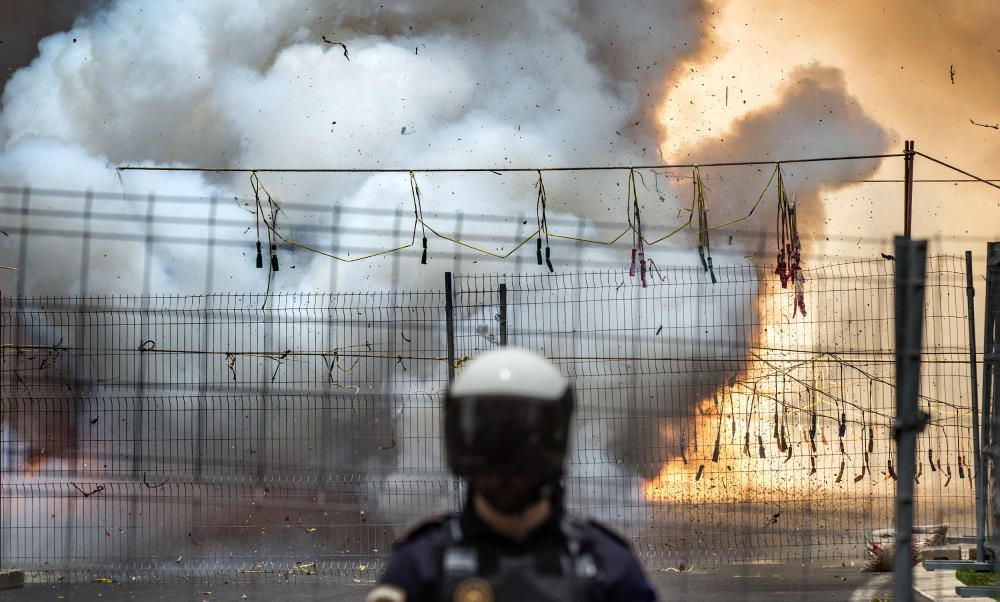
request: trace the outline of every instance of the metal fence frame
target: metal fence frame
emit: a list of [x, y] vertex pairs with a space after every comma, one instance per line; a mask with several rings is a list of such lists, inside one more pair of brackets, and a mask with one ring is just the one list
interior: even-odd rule
[[[52, 419], [65, 420], [66, 406], [93, 413], [73, 418], [78, 427], [107, 430], [65, 446], [71, 462], [47, 463], [32, 482], [11, 482], [27, 455], [5, 430], [0, 542], [4, 567], [16, 562], [40, 579], [77, 578], [372, 579], [381, 566], [395, 530], [434, 510], [455, 510], [463, 498], [461, 484], [447, 473], [440, 453], [437, 396], [453, 372], [484, 350], [505, 344], [535, 347], [552, 358], [581, 386], [580, 428], [567, 482], [572, 506], [613, 523], [631, 537], [640, 556], [653, 568], [695, 562], [829, 559], [863, 555], [865, 532], [891, 524], [892, 470], [889, 422], [877, 416], [892, 403], [891, 386], [878, 384], [891, 344], [877, 348], [891, 333], [892, 262], [879, 260], [822, 267], [806, 271], [810, 316], [791, 315], [793, 291], [781, 290], [766, 270], [752, 267], [716, 268], [719, 284], [708, 283], [699, 267], [659, 270], [646, 288], [623, 272], [447, 278], [445, 291], [312, 295], [3, 299], [3, 404], [7, 420], [23, 418], [24, 404]], [[956, 408], [921, 399], [932, 415], [963, 410], [969, 402], [965, 270], [959, 257], [932, 259], [928, 283], [923, 388], [948, 387]], [[823, 349], [825, 366], [844, 366], [835, 356], [851, 351], [874, 367], [845, 378], [824, 367], [805, 384], [794, 353], [758, 344], [773, 312], [797, 342], [838, 343], [841, 349]], [[971, 507], [957, 477], [948, 489], [932, 462], [917, 492], [918, 516], [934, 520], [947, 504], [958, 506], [957, 535], [973, 534]], [[708, 490], [729, 460], [735, 472], [794, 482], [744, 502]], [[783, 366], [759, 382], [759, 404], [737, 413], [737, 398], [747, 392], [730, 383], [730, 373], [753, 370], [745, 350], [756, 345], [758, 360]], [[690, 495], [653, 503], [634, 496], [647, 491], [636, 473], [652, 476], [667, 463], [675, 468], [664, 483], [698, 483]], [[919, 453], [944, 455], [948, 470], [963, 461], [942, 426]], [[27, 524], [15, 523], [10, 501], [18, 495], [31, 501]], [[59, 533], [89, 533], [46, 550], [35, 544]], [[658, 400], [686, 400], [678, 415], [641, 398], [653, 394]], [[845, 464], [861, 474], [856, 494], [837, 497], [828, 492], [853, 486]], [[652, 426], [679, 415], [686, 426], [657, 435]], [[78, 508], [52, 523], [47, 512], [63, 502]], [[964, 422], [958, 422], [963, 449], [975, 453]], [[794, 449], [788, 460], [767, 468], [777, 451]], [[836, 333], [849, 326], [860, 331], [849, 340]], [[869, 399], [852, 410], [853, 394]], [[94, 443], [117, 448], [94, 454]], [[155, 445], [143, 433], [165, 434]], [[713, 438], [723, 461], [713, 463]], [[791, 500], [780, 507], [773, 502], [779, 494]], [[94, 469], [109, 458], [112, 469]]]

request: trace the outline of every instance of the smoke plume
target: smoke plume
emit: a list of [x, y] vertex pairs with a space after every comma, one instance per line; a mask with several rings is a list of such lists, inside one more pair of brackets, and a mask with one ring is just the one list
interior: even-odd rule
[[[385, 257], [342, 265], [315, 253], [281, 244], [282, 269], [268, 286], [266, 270], [254, 269], [256, 210], [247, 174], [115, 171], [118, 165], [319, 168], [476, 167], [652, 164], [660, 162], [658, 114], [680, 65], [700, 57], [711, 13], [704, 1], [606, 3], [589, 0], [491, 2], [480, 6], [441, 1], [419, 3], [190, 1], [168, 2], [116, 2], [79, 19], [70, 31], [43, 39], [36, 60], [12, 76], [4, 90], [0, 120], [0, 203], [12, 235], [0, 239], [4, 263], [21, 262], [16, 272], [0, 271], [0, 289], [31, 295], [91, 295], [118, 293], [286, 292], [440, 288], [441, 268], [399, 269]], [[677, 156], [711, 160], [861, 153], [883, 148], [887, 135], [856, 104], [837, 69], [813, 65], [797, 70], [774, 105], [741, 119], [725, 137], [676, 150]], [[407, 226], [393, 233], [394, 216], [330, 211], [331, 207], [412, 212], [408, 174], [261, 174], [260, 182], [281, 208], [279, 226], [288, 236], [325, 252], [353, 256], [408, 242]], [[710, 366], [694, 380], [677, 370], [647, 388], [685, 392], [686, 399], [625, 398], [627, 421], [589, 423], [579, 474], [624, 465], [625, 489], [636, 495], [640, 476], [654, 475], [660, 459], [642, 455], [730, 371]], [[455, 215], [509, 215], [512, 228], [534, 212], [535, 174], [417, 174], [425, 210], [449, 236], [455, 234]], [[626, 195], [623, 174], [545, 175], [553, 215], [577, 220], [587, 237], [604, 238], [610, 207], [620, 207]], [[747, 211], [767, 179], [767, 172], [706, 170], [712, 220], [726, 221]], [[666, 230], [691, 204], [690, 182], [658, 176], [639, 185], [640, 204], [652, 224]], [[823, 219], [813, 204], [830, 180], [868, 172], [856, 166], [836, 164], [787, 169], [810, 227]], [[435, 446], [396, 450], [388, 463], [373, 443], [354, 457], [331, 459], [333, 470], [363, 467], [402, 483], [417, 457], [440, 452]], [[95, 231], [134, 234], [134, 239], [99, 235], [86, 239], [42, 233], [80, 231], [81, 218], [60, 216], [57, 210], [84, 201], [26, 189], [113, 192], [94, 197], [94, 211], [110, 216]], [[753, 289], [734, 292], [748, 307], [677, 298], [672, 318], [680, 329], [686, 316], [731, 325], [733, 312], [753, 310]], [[419, 432], [432, 442], [437, 427], [432, 407], [395, 408], [383, 405], [375, 411], [379, 424]], [[647, 252], [663, 265], [699, 266], [694, 234], [684, 232]], [[715, 347], [737, 354], [748, 340], [716, 328], [701, 341], [678, 341], [675, 351], [692, 357]], [[583, 263], [627, 265], [628, 248], [561, 248], [553, 253], [579, 254]], [[27, 420], [9, 426], [15, 438], [40, 441], [45, 433], [71, 430], [62, 420], [56, 425]], [[63, 401], [73, 423], [85, 420], [72, 409], [101, 393], [96, 383]], [[369, 366], [353, 376], [392, 389], [388, 366]], [[225, 364], [203, 372], [192, 364], [187, 380], [229, 381]], [[179, 203], [170, 197], [217, 199], [214, 228], [199, 223], [209, 203]], [[275, 463], [298, 457], [294, 433], [285, 433]], [[741, 228], [753, 232], [769, 231], [773, 214], [761, 211]], [[465, 273], [504, 268], [503, 264], [462, 260], [457, 267]], [[97, 383], [113, 366], [90, 366], [91, 374], [70, 374], [70, 378]], [[278, 332], [272, 349], [300, 346], [295, 332]], [[226, 250], [172, 239], [243, 241]], [[755, 250], [738, 242], [718, 254], [732, 260]], [[432, 255], [450, 259], [451, 243], [432, 237]], [[614, 350], [628, 357], [650, 341], [637, 339]], [[162, 238], [148, 255], [137, 251], [143, 236]], [[414, 366], [409, 378], [432, 387], [432, 377]], [[559, 341], [549, 355], [568, 355], [569, 341]], [[28, 202], [32, 211], [56, 211], [40, 218], [18, 212]], [[386, 337], [350, 343], [389, 347]], [[498, 229], [488, 224], [475, 234], [491, 237]], [[637, 387], [611, 377], [605, 386]], [[151, 338], [135, 328], [124, 338]], [[367, 433], [353, 418], [344, 427]], [[352, 233], [350, 240], [328, 234], [335, 230]], [[257, 340], [259, 325], [249, 325], [247, 334]], [[175, 424], [172, 436], [191, 437]], [[158, 199], [151, 214], [147, 193]]]

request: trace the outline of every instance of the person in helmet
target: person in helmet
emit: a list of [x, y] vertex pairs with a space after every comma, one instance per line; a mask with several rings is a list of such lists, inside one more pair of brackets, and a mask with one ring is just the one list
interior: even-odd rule
[[627, 542], [599, 523], [572, 517], [563, 508], [562, 482], [575, 396], [569, 383], [552, 364], [538, 354], [518, 349], [507, 348], [490, 352], [467, 364], [447, 391], [444, 402], [444, 436], [448, 467], [467, 482], [468, 499], [460, 515], [432, 519], [399, 540], [377, 587], [367, 596], [367, 602], [550, 602], [560, 601], [652, 602], [657, 598]]

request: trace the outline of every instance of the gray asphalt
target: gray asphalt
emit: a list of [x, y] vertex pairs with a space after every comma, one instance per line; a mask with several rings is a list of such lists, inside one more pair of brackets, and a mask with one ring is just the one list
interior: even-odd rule
[[[654, 572], [649, 575], [664, 602], [682, 601], [783, 602], [862, 600], [868, 602], [874, 597], [889, 594], [889, 581], [883, 576], [859, 572], [858, 568], [840, 565], [723, 565], [687, 572]], [[0, 592], [0, 600], [15, 602], [69, 601], [131, 602], [135, 601], [150, 602], [180, 600], [219, 602], [226, 601], [310, 602], [314, 601], [357, 602], [363, 600], [368, 585], [351, 584], [305, 583], [299, 582], [292, 584], [216, 584], [211, 586], [188, 584], [105, 584], [97, 583], [49, 585], [32, 584], [20, 589]]]

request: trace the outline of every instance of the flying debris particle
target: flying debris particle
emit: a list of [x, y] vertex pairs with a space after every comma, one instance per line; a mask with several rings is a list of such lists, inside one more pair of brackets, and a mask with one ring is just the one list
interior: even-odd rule
[[152, 489], [156, 489], [164, 487], [167, 481], [165, 480], [159, 483], [152, 483], [148, 482], [145, 471], [143, 474], [143, 482], [146, 487]]
[[701, 479], [705, 467], [704, 464], [700, 464], [702, 465], [699, 465], [695, 479], [697, 482]]
[[881, 253], [881, 257], [886, 260], [890, 261], [894, 261], [895, 259], [894, 255], [889, 254]]
[[344, 43], [330, 40], [323, 34], [322, 39], [325, 43], [332, 45], [340, 46], [343, 50], [344, 57], [349, 61], [350, 61], [348, 50], [347, 46]]
[[301, 570], [305, 573], [310, 575], [315, 574], [315, 570], [313, 570], [316, 565], [316, 562], [307, 563], [299, 562], [295, 564], [295, 568], [297, 568]]
[[99, 419], [99, 417], [96, 417], [90, 420], [90, 424], [92, 425], [97, 423]]
[[87, 492], [82, 489], [74, 483], [70, 484], [86, 498], [98, 493], [103, 492], [106, 488], [102, 485], [98, 485], [96, 488], [89, 492]]
[[663, 328], [661, 324], [657, 329], [655, 333], [655, 335], [659, 335], [661, 332]]
[[970, 118], [970, 123], [976, 126], [987, 128], [997, 129], [1000, 130], [1000, 123], [994, 124], [980, 123], [975, 121]]
[[954, 65], [950, 65], [949, 73], [950, 77], [951, 84], [954, 85], [955, 83], [955, 79], [956, 71]]

